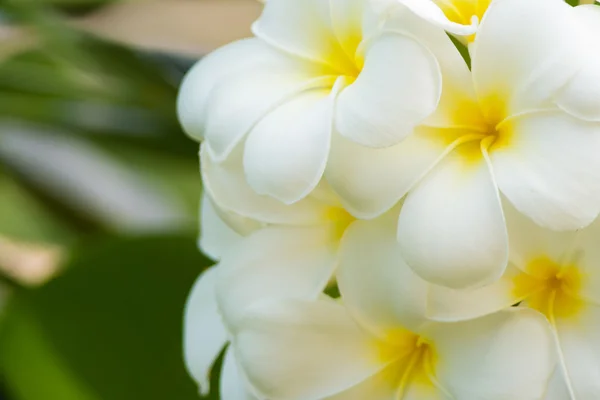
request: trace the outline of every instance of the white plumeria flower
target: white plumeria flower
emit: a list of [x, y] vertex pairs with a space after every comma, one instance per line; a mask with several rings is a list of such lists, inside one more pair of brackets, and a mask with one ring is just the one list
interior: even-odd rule
[[[434, 283], [456, 288], [480, 287], [499, 279], [507, 265], [508, 241], [500, 197], [500, 192], [521, 212], [539, 224], [557, 230], [575, 229], [588, 225], [598, 215], [600, 204], [600, 57], [591, 50], [590, 40], [600, 34], [600, 13], [596, 6], [572, 7], [561, 1], [533, 0], [500, 0], [492, 3], [478, 31], [472, 58], [472, 73], [462, 64], [463, 72], [445, 76], [442, 96], [438, 110], [403, 143], [383, 149], [372, 149], [359, 146], [339, 136], [335, 138], [326, 176], [330, 185], [341, 197], [346, 209], [360, 218], [370, 218], [385, 212], [407, 194], [399, 219], [398, 236], [406, 261], [420, 276]], [[425, 176], [415, 186], [415, 176]]]
[[333, 131], [359, 144], [378, 147], [391, 145], [407, 137], [416, 125], [435, 110], [441, 93], [441, 72], [436, 58], [425, 41], [421, 40], [420, 31], [427, 31], [430, 40], [452, 46], [444, 31], [420, 19], [407, 10], [403, 13], [394, 13], [394, 18], [400, 18], [392, 29], [387, 30], [384, 18], [372, 9], [370, 0], [279, 0], [267, 2], [261, 17], [254, 24], [252, 29], [256, 37], [232, 43], [205, 57], [188, 73], [182, 85], [178, 100], [178, 113], [185, 130], [191, 137], [206, 142], [206, 151], [216, 163], [223, 162], [238, 145], [242, 144], [246, 178], [256, 193], [269, 195], [286, 203], [293, 203], [303, 198], [317, 186], [326, 167]]
[[[364, 399], [440, 400], [445, 399], [526, 400], [542, 399], [556, 363], [553, 339], [544, 317], [536, 311], [527, 309], [509, 309], [480, 319], [456, 323], [437, 323], [424, 319], [428, 284], [413, 273], [402, 260], [394, 235], [395, 227], [394, 219], [387, 216], [379, 221], [358, 221], [350, 227], [344, 239], [338, 281], [344, 305], [330, 299], [261, 301], [246, 309], [244, 317], [234, 329], [234, 349], [238, 360], [259, 397], [275, 400]], [[389, 249], [396, 249], [390, 258]]]
[[600, 340], [600, 249], [598, 245], [600, 238], [600, 220], [578, 232], [555, 232], [541, 228], [511, 210], [507, 210], [511, 253], [509, 268], [501, 280], [488, 287], [481, 288], [474, 292], [460, 291], [438, 288], [430, 292], [428, 314], [437, 320], [456, 321], [488, 314], [520, 302], [520, 306], [537, 310], [546, 316], [554, 331], [569, 394], [560, 399], [583, 400], [598, 398], [600, 394], [600, 352], [598, 344]]
[[394, 0], [408, 8], [420, 17], [444, 29], [450, 33], [464, 37], [463, 41], [470, 42], [474, 39], [478, 24], [482, 19], [492, 0]]
[[[205, 191], [202, 203], [200, 246], [205, 253], [220, 263], [201, 275], [190, 294], [185, 314], [185, 355], [187, 368], [205, 395], [208, 391], [211, 366], [230, 339], [229, 331], [246, 307], [266, 298], [287, 298], [316, 299], [328, 284], [338, 263], [340, 242], [346, 229], [354, 220], [340, 205], [326, 187], [321, 186], [308, 198], [289, 206], [268, 197], [260, 196], [253, 192], [244, 180], [240, 157], [233, 156], [225, 163], [215, 165], [202, 153], [202, 161]], [[221, 382], [221, 398], [225, 400], [254, 399], [248, 389], [243, 375], [238, 372], [235, 356], [231, 351], [226, 350]], [[227, 281], [227, 295], [217, 295], [220, 281]]]

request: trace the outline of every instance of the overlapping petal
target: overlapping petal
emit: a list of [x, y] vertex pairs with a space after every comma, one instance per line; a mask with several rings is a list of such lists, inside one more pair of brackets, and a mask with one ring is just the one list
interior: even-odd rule
[[567, 230], [581, 228], [592, 222], [600, 212], [600, 159], [597, 155], [600, 151], [600, 132], [598, 126], [592, 123], [579, 120], [560, 112], [542, 112], [520, 117], [508, 122], [510, 134], [510, 145], [492, 152], [490, 156], [497, 182], [502, 192], [520, 212], [532, 218], [537, 224], [556, 230]]
[[235, 330], [246, 309], [254, 303], [270, 298], [281, 299], [289, 298], [316, 299], [326, 286], [337, 264], [338, 243], [329, 225], [312, 227], [270, 227], [260, 230], [248, 237], [220, 261], [220, 274], [217, 289], [217, 297], [220, 309], [229, 331]]
[[202, 252], [214, 260], [219, 260], [222, 255], [226, 253], [227, 249], [236, 244], [242, 239], [242, 236], [227, 225], [217, 213], [214, 206], [208, 196], [203, 194], [201, 204], [201, 221], [199, 241], [199, 246]]
[[558, 343], [564, 364], [566, 380], [576, 399], [591, 399], [596, 397], [600, 391], [600, 348], [598, 344], [600, 337], [600, 306], [586, 304], [585, 308], [578, 318], [572, 319], [558, 318], [554, 321]]
[[329, 208], [329, 205], [309, 197], [292, 205], [287, 205], [271, 197], [259, 195], [251, 189], [246, 180], [242, 164], [242, 147], [238, 148], [234, 154], [225, 162], [218, 164], [213, 161], [203, 145], [201, 149], [201, 170], [205, 189], [216, 203], [223, 209], [261, 222], [265, 224], [280, 224], [309, 225], [321, 223]]
[[[458, 289], [474, 288], [486, 285], [500, 278], [506, 267], [508, 259], [508, 239], [498, 191], [491, 171], [483, 156], [477, 156], [476, 161], [464, 156], [456, 150], [448, 156], [414, 189], [408, 194], [400, 214], [398, 229], [398, 238], [405, 260], [419, 276], [430, 282]], [[472, 146], [468, 143], [462, 146]]]
[[186, 366], [190, 374], [199, 385], [201, 393], [207, 395], [210, 389], [210, 382], [209, 377], [212, 365], [228, 341], [228, 334], [219, 314], [217, 304], [215, 291], [217, 274], [217, 267], [207, 270], [199, 277], [191, 291], [185, 308], [184, 325], [184, 353]]
[[430, 337], [435, 344], [437, 355], [436, 373], [440, 383], [458, 399], [515, 400], [541, 399], [557, 363], [553, 336], [544, 317], [535, 311], [526, 309], [511, 309], [470, 321], [452, 324], [437, 324], [430, 331]]
[[439, 65], [436, 58], [429, 49], [410, 36], [394, 32], [382, 34], [369, 45], [366, 51], [364, 65], [355, 82], [340, 93], [335, 116], [335, 128], [342, 135], [359, 144], [372, 147], [386, 147], [397, 143], [406, 138], [419, 123], [433, 112], [438, 104], [441, 91], [441, 79]]
[[403, 260], [401, 249], [395, 238], [397, 213], [390, 212], [376, 220], [370, 221], [357, 221], [347, 231], [340, 247], [340, 267], [337, 274], [338, 283], [344, 302], [354, 317], [365, 327], [384, 340], [389, 333], [400, 326], [417, 331], [426, 323], [425, 312], [428, 284], [416, 275]]
[[398, 0], [399, 3], [405, 6], [421, 18], [434, 24], [451, 33], [464, 36], [474, 34], [477, 30], [478, 21], [477, 18], [473, 19], [467, 23], [462, 23], [451, 21], [438, 5], [432, 0]]
[[421, 127], [413, 134], [400, 143], [391, 147], [376, 149], [359, 145], [335, 133], [333, 140], [332, 149], [325, 175], [331, 186], [340, 197], [345, 207], [354, 215], [361, 218], [373, 218], [385, 212], [394, 206], [454, 145], [447, 145], [440, 140], [433, 139], [427, 127]]
[[248, 385], [249, 385], [238, 365], [236, 358], [234, 349], [228, 348], [224, 357], [220, 380], [220, 400], [259, 400], [251, 392]]
[[511, 115], [534, 109], [544, 108], [552, 105], [553, 96], [580, 68], [582, 60], [577, 47], [573, 45], [579, 39], [579, 28], [571, 6], [562, 1], [534, 0], [503, 0], [492, 2], [478, 30], [472, 60], [472, 68], [475, 87], [484, 108], [484, 114], [493, 119], [499, 114]]
[[236, 335], [236, 345], [239, 352], [239, 360], [259, 394], [265, 398], [300, 400], [325, 398], [353, 387], [385, 367], [389, 361], [384, 357], [377, 357], [375, 343], [353, 320], [342, 305], [326, 300], [311, 302], [288, 301], [259, 304], [248, 313], [242, 330]]
[[318, 184], [324, 172], [330, 150], [333, 110], [336, 98], [329, 94], [329, 90], [316, 90], [306, 92], [283, 104], [260, 121], [250, 133], [244, 147], [244, 167], [248, 183], [257, 194], [268, 195], [288, 204], [296, 202], [307, 196]]
[[581, 29], [579, 42], [571, 45], [577, 46], [580, 50], [579, 58], [583, 61], [583, 65], [575, 77], [571, 80], [558, 97], [557, 102], [561, 109], [578, 118], [585, 120], [600, 122], [600, 87], [600, 55], [597, 51], [593, 51], [596, 47], [596, 41], [600, 34], [600, 9], [593, 5], [585, 5], [574, 8], [574, 13]]

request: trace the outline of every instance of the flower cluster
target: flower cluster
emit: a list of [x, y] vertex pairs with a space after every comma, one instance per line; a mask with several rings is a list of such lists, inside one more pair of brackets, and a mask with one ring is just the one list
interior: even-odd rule
[[594, 222], [600, 211], [600, 51], [600, 7], [591, 4], [573, 7], [562, 0], [268, 0], [253, 27], [254, 37], [229, 44], [202, 59], [185, 77], [178, 100], [178, 114], [187, 133], [202, 143], [200, 153], [203, 188], [200, 248], [219, 263], [201, 275], [191, 292], [185, 314], [185, 354], [187, 367], [205, 394], [209, 390], [211, 366], [226, 345], [220, 381], [222, 400], [320, 400], [442, 400], [599, 400], [600, 396], [600, 222]]

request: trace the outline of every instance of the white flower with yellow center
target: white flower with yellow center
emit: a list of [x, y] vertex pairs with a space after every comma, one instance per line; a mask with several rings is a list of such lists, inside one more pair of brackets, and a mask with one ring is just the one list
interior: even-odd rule
[[[259, 397], [276, 400], [359, 399], [394, 400], [448, 400], [452, 399], [519, 400], [541, 399], [556, 364], [553, 340], [548, 324], [540, 313], [526, 309], [506, 310], [483, 318], [457, 323], [433, 323], [424, 318], [427, 293], [429, 284], [416, 276], [402, 260], [394, 239], [395, 221], [387, 215], [380, 220], [355, 222], [348, 230], [342, 244], [342, 258], [338, 275], [342, 303], [325, 298], [316, 301], [296, 300], [261, 301], [246, 309], [245, 314], [233, 329], [233, 349], [242, 368]], [[389, 249], [395, 249], [395, 257], [389, 258]]]
[[511, 253], [509, 268], [500, 281], [472, 292], [436, 288], [430, 292], [428, 315], [436, 320], [455, 321], [486, 315], [519, 303], [519, 308], [527, 307], [538, 311], [546, 316], [554, 331], [568, 394], [559, 399], [584, 400], [597, 398], [600, 394], [600, 291], [600, 220], [578, 232], [555, 232], [541, 228], [511, 210], [507, 210]]
[[[472, 72], [464, 64], [462, 73], [444, 76], [442, 97], [437, 111], [400, 144], [383, 149], [374, 149], [358, 146], [340, 136], [335, 136], [326, 178], [351, 213], [361, 218], [371, 218], [384, 212], [406, 195], [399, 219], [398, 236], [406, 261], [421, 277], [434, 283], [456, 288], [471, 288], [493, 282], [501, 276], [507, 263], [508, 243], [500, 193], [521, 212], [540, 225], [557, 230], [575, 229], [588, 225], [600, 210], [600, 57], [591, 50], [591, 40], [600, 34], [600, 11], [594, 6], [573, 8], [562, 1], [532, 0], [500, 0], [492, 3], [478, 31], [472, 53]], [[415, 184], [415, 175], [424, 177]]]
[[[453, 48], [443, 30], [430, 25], [406, 10], [394, 29], [387, 30], [383, 16], [371, 9], [369, 0], [279, 0], [267, 2], [261, 17], [252, 25], [255, 37], [230, 44], [205, 57], [187, 75], [182, 85], [178, 100], [178, 111], [181, 122], [189, 135], [206, 143], [206, 151], [216, 163], [223, 162], [236, 147], [242, 146], [246, 179], [257, 193], [269, 195], [287, 203], [293, 203], [309, 194], [318, 184], [326, 167], [333, 131], [359, 144], [378, 147], [394, 144], [410, 135], [414, 127], [435, 110], [439, 100], [441, 88], [441, 69], [429, 46]], [[427, 38], [422, 40], [420, 31], [426, 31]]]
[[[329, 283], [339, 262], [340, 242], [347, 228], [354, 220], [340, 205], [326, 187], [321, 186], [304, 200], [288, 206], [271, 198], [257, 195], [244, 180], [240, 157], [236, 153], [224, 163], [214, 165], [202, 151], [202, 160], [205, 192], [202, 207], [200, 246], [203, 251], [220, 263], [199, 277], [189, 296], [185, 317], [185, 359], [189, 372], [199, 385], [202, 393], [208, 393], [211, 366], [230, 339], [229, 327], [236, 323], [247, 307], [263, 299], [276, 298], [316, 299]], [[220, 391], [222, 400], [254, 399], [247, 389], [244, 376], [238, 369], [234, 354], [227, 349], [223, 366]], [[226, 287], [220, 288], [220, 281], [226, 281]]]
[[478, 24], [482, 19], [490, 4], [494, 0], [394, 0], [407, 7], [417, 15], [430, 22], [441, 27], [451, 33], [464, 37], [463, 41], [470, 42], [474, 41], [476, 31]]

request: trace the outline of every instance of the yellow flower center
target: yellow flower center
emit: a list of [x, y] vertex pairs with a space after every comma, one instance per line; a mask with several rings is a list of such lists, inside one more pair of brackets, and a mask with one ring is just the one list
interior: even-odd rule
[[384, 361], [394, 360], [385, 371], [385, 379], [392, 387], [397, 388], [398, 392], [397, 398], [401, 399], [410, 384], [415, 383], [422, 387], [430, 386], [434, 388], [435, 374], [435, 367], [437, 360], [437, 356], [434, 345], [427, 339], [407, 330], [401, 329], [389, 334], [387, 343], [379, 347], [379, 355]]
[[[473, 16], [476, 16], [480, 22], [481, 21], [492, 0], [435, 0], [436, 3], [444, 13], [449, 20], [453, 22], [465, 25], [470, 25]], [[466, 38], [471, 43], [474, 39], [475, 35], [472, 35]]]
[[540, 257], [529, 263], [526, 268], [526, 272], [516, 276], [513, 281], [513, 289], [516, 296], [523, 299], [524, 304], [546, 315], [551, 322], [558, 318], [571, 318], [578, 315], [584, 304], [579, 295], [583, 280], [579, 269], [574, 265], [561, 265], [546, 257]]
[[325, 211], [324, 220], [331, 223], [333, 227], [333, 240], [337, 242], [341, 239], [346, 230], [352, 222], [354, 222], [356, 219], [344, 209], [340, 207], [334, 207], [332, 206]]
[[437, 129], [437, 134], [441, 134], [442, 139], [447, 145], [458, 140], [462, 143], [456, 148], [457, 152], [464, 157], [466, 164], [474, 164], [482, 161], [483, 155], [482, 150], [485, 149], [488, 153], [509, 147], [513, 132], [511, 119], [506, 117], [504, 102], [498, 97], [482, 99], [478, 102], [465, 100], [461, 101], [454, 101], [451, 105], [450, 114], [453, 120], [452, 127]]

